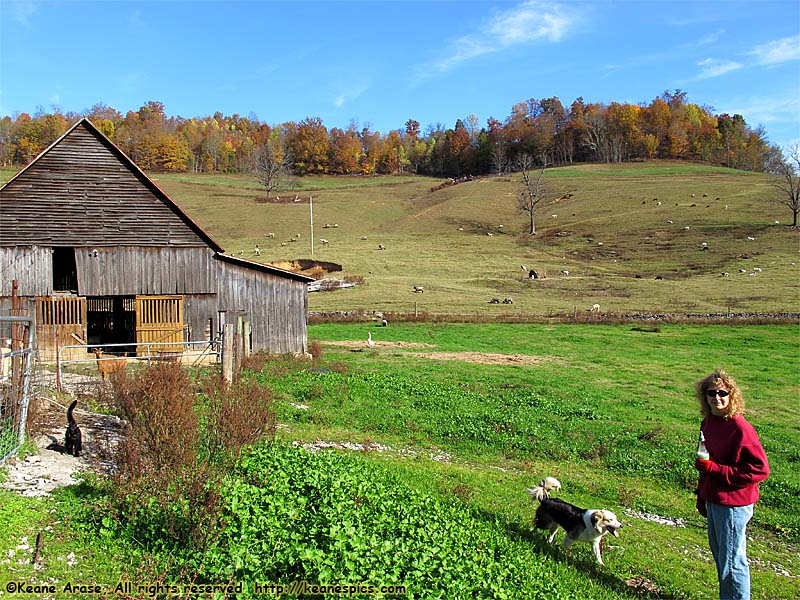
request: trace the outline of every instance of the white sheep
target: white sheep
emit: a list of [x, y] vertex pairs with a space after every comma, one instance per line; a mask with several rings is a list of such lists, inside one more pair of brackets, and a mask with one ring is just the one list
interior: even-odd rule
[[505, 297], [502, 302], [504, 304], [513, 304], [513, 298], [509, 297]]
[[322, 245], [327, 245], [329, 242], [330, 241], [324, 238], [320, 238], [320, 243], [324, 244]]
[[500, 303], [500, 299], [497, 297], [493, 297], [490, 301], [491, 304], [498, 304]]
[[758, 267], [753, 268], [754, 272], [762, 273], [762, 269]]
[[560, 273], [565, 276], [568, 276], [570, 273], [570, 271], [568, 270], [561, 270]]
[[526, 265], [521, 265], [521, 270], [523, 271], [527, 271], [527, 269]]
[[422, 286], [414, 285], [413, 288], [413, 292], [416, 293], [424, 293], [424, 287]]
[[728, 272], [725, 272], [721, 273], [722, 277], [729, 277], [729, 273]]
[[591, 306], [590, 312], [600, 312], [600, 305], [597, 303], [596, 303]]
[[751, 236], [747, 236], [747, 240], [750, 241], [754, 241], [755, 239], [755, 238]]
[[272, 232], [268, 232], [270, 233], [265, 234], [265, 237], [272, 239], [275, 238], [275, 234]]
[[261, 250], [260, 252], [260, 248], [258, 244], [256, 244], [254, 250], [255, 254], [258, 256], [260, 256]]
[[386, 250], [386, 247], [384, 245], [380, 244], [378, 246], [378, 250]]

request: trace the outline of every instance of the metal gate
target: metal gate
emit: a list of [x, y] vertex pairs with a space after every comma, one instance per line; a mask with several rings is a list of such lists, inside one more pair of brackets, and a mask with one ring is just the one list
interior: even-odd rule
[[[173, 353], [178, 351], [174, 345], [185, 341], [183, 314], [183, 296], [136, 296], [136, 344], [148, 344], [150, 349], [156, 352]], [[164, 343], [163, 347], [154, 343]]]
[[32, 358], [35, 332], [32, 318], [19, 316], [0, 316], [0, 380], [0, 464], [13, 455], [24, 441], [29, 399], [30, 381], [33, 362]]

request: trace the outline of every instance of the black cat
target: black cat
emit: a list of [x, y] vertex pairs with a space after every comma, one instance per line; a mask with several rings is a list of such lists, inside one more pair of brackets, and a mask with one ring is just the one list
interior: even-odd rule
[[70, 404], [67, 413], [67, 421], [68, 425], [65, 434], [65, 443], [64, 445], [66, 453], [78, 457], [80, 454], [82, 447], [82, 433], [73, 416], [73, 411], [77, 403], [77, 399]]

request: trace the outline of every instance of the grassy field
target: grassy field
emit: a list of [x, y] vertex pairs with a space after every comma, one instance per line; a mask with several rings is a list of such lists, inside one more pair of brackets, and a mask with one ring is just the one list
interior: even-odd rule
[[[664, 325], [650, 329], [627, 325], [404, 324], [370, 329], [364, 324], [311, 325], [309, 339], [322, 344], [322, 357], [314, 363], [292, 359], [271, 360], [253, 375], [272, 389], [280, 428], [276, 445], [258, 448], [232, 473], [225, 490], [226, 506], [216, 544], [203, 555], [153, 542], [143, 527], [120, 527], [106, 517], [103, 486], [91, 480], [44, 501], [0, 493], [0, 551], [3, 555], [45, 530], [45, 554], [37, 572], [21, 550], [0, 569], [0, 588], [9, 581], [73, 581], [114, 586], [119, 581], [243, 581], [376, 582], [409, 585], [408, 598], [709, 598], [716, 584], [702, 518], [694, 512], [692, 463], [699, 420], [691, 384], [721, 364], [738, 379], [748, 403], [748, 416], [759, 433], [773, 467], [748, 532], [754, 599], [782, 599], [800, 596], [800, 512], [798, 339], [796, 326], [720, 326]], [[577, 545], [567, 554], [530, 528], [535, 507], [523, 490], [549, 474], [565, 484], [560, 496], [579, 505], [614, 509], [625, 524], [621, 537], [605, 545], [606, 568], [595, 565], [589, 546]], [[362, 451], [328, 450], [311, 456], [289, 443], [319, 446], [361, 444]], [[162, 512], [153, 504], [147, 523], [156, 522]], [[364, 342], [369, 329], [379, 344], [369, 349]]]
[[[554, 197], [571, 192], [571, 199], [546, 202], [537, 210], [537, 236], [527, 235], [525, 216], [516, 210], [517, 177], [485, 178], [431, 191], [440, 182], [426, 178], [301, 178], [303, 196], [313, 195], [314, 259], [342, 264], [344, 274], [365, 277], [363, 286], [309, 295], [310, 309], [479, 314], [572, 313], [599, 303], [604, 312], [767, 312], [796, 310], [800, 304], [799, 234], [784, 225], [792, 216], [776, 202], [766, 176], [720, 168], [680, 163], [646, 163], [620, 165], [587, 165], [550, 169], [545, 175]], [[229, 252], [263, 262], [311, 258], [308, 203], [262, 204], [254, 202], [259, 193], [250, 179], [158, 176], [158, 184], [187, 211]], [[547, 279], [531, 281], [521, 266], [547, 272]], [[513, 297], [513, 305], [490, 305], [491, 297]], [[414, 285], [425, 287], [422, 295], [411, 292]], [[263, 250], [257, 259], [253, 253], [255, 243]]]
[[[796, 311], [800, 305], [800, 235], [789, 227], [791, 213], [775, 201], [776, 195], [766, 175], [687, 163], [657, 161], [618, 165], [583, 165], [550, 169], [544, 175], [553, 199], [568, 192], [570, 199], [545, 201], [536, 213], [537, 236], [527, 235], [526, 217], [515, 208], [519, 177], [484, 178], [432, 191], [442, 180], [411, 176], [295, 178], [290, 196], [300, 195], [306, 202], [260, 203], [255, 200], [265, 195], [253, 177], [226, 175], [154, 174], [152, 178], [228, 252], [265, 263], [313, 258], [343, 266], [342, 276], [364, 277], [364, 283], [354, 288], [309, 294], [310, 309], [505, 315], [572, 313], [599, 303], [603, 312], [620, 313], [643, 312], [691, 313]], [[313, 197], [315, 251], [311, 251], [308, 195]], [[521, 266], [547, 273], [547, 278], [532, 282]], [[489, 304], [492, 297], [512, 297], [513, 304]], [[412, 293], [415, 285], [424, 287], [424, 293]], [[253, 253], [256, 243], [261, 247], [260, 257]]]

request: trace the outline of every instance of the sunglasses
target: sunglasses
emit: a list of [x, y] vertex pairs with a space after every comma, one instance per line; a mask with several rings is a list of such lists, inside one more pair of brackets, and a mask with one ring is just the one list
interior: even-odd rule
[[729, 392], [725, 390], [707, 390], [705, 394], [709, 397], [716, 397], [714, 396], [727, 397], [729, 394]]

